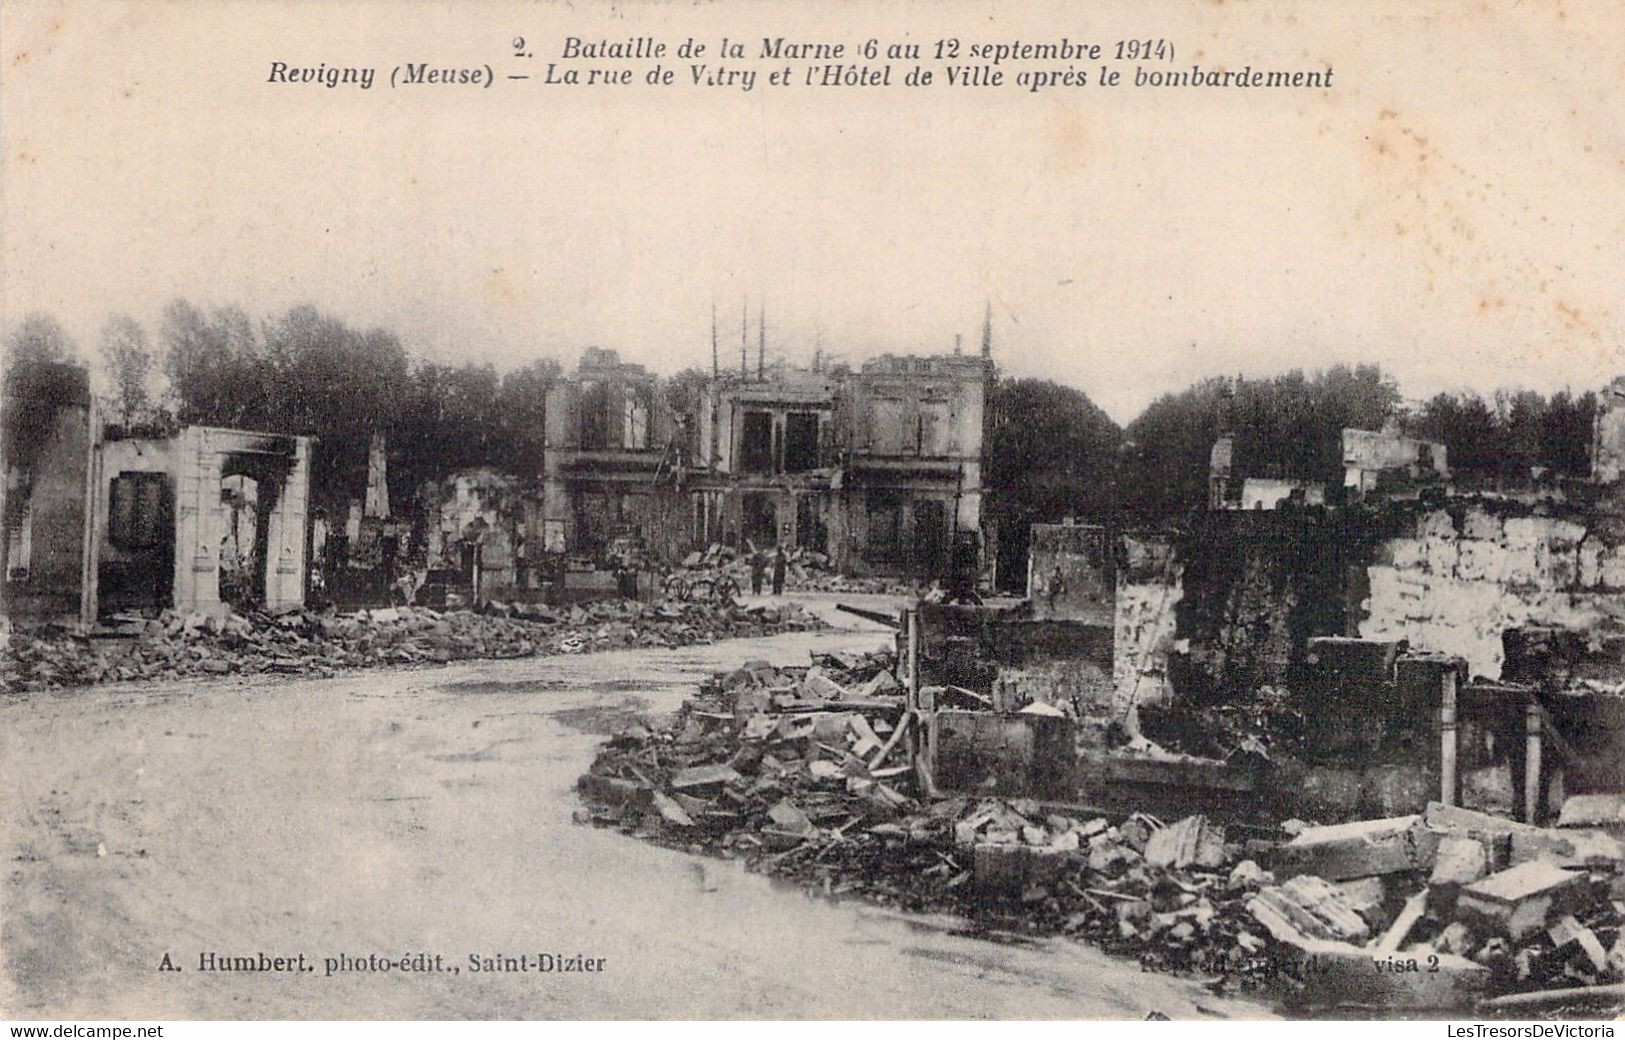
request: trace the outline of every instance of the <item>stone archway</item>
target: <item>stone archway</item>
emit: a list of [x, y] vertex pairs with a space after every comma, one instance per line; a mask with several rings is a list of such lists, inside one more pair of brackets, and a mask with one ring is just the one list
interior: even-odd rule
[[[205, 427], [187, 427], [178, 436], [174, 605], [180, 610], [214, 613], [227, 609], [222, 596], [222, 548], [231, 534], [232, 513], [243, 508], [224, 499], [221, 492], [228, 478], [245, 477], [254, 482], [254, 560], [245, 600], [270, 611], [304, 604], [308, 490], [309, 439]], [[238, 595], [230, 579], [226, 591]]]

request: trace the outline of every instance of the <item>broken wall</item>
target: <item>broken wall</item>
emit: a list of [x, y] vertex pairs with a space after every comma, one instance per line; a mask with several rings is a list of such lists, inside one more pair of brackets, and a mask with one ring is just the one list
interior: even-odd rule
[[1387, 541], [1367, 571], [1368, 587], [1358, 633], [1366, 638], [1407, 640], [1413, 647], [1461, 656], [1474, 674], [1500, 679], [1504, 662], [1502, 636], [1508, 629], [1530, 625], [1617, 631], [1625, 627], [1625, 527], [1618, 518], [1571, 507], [1561, 515], [1518, 503], [1483, 500], [1420, 512], [1403, 535]]
[[174, 605], [177, 610], [217, 614], [227, 609], [220, 596], [220, 554], [227, 527], [228, 508], [221, 502], [221, 478], [234, 472], [252, 471], [258, 476], [261, 495], [274, 496], [274, 504], [266, 512], [263, 606], [271, 610], [303, 605], [305, 596], [309, 480], [310, 438], [205, 427], [185, 427], [174, 438], [175, 525]]
[[[465, 580], [472, 580], [472, 566], [477, 553], [480, 582], [476, 595], [482, 599], [516, 599], [532, 585], [529, 568], [537, 554], [530, 538], [538, 508], [536, 494], [519, 477], [483, 468], [459, 473], [438, 484], [427, 484], [419, 491], [420, 510], [428, 520], [423, 533], [422, 565], [432, 570], [460, 572]], [[417, 563], [415, 548], [411, 559]]]
[[1114, 616], [1115, 600], [1113, 557], [1106, 528], [1098, 525], [1033, 524], [1030, 536], [1028, 594], [1035, 617], [1078, 620], [1098, 624], [1111, 624]]
[[1202, 514], [1195, 526], [1174, 544], [1182, 574], [1182, 594], [1177, 607], [1177, 633], [1189, 650], [1170, 659], [1170, 678], [1179, 698], [1194, 703], [1223, 703], [1250, 696], [1254, 690], [1287, 682], [1311, 636], [1353, 635], [1353, 615], [1362, 592], [1364, 568], [1391, 522], [1381, 516], [1365, 512], [1227, 511]]
[[0, 612], [11, 619], [78, 619], [84, 582], [84, 538], [92, 426], [88, 376], [84, 369], [62, 363], [17, 364], [7, 375], [3, 405], [4, 428], [0, 445], [0, 479], [4, 480], [3, 504], [0, 508], [0, 552], [4, 552], [4, 594]]
[[1625, 475], [1625, 375], [1614, 379], [1599, 395], [1594, 424], [1592, 451], [1592, 479], [1600, 483], [1609, 484], [1620, 481]]
[[1177, 610], [1183, 595], [1183, 571], [1170, 541], [1142, 535], [1125, 535], [1118, 540], [1122, 561], [1118, 568], [1113, 612], [1114, 646], [1112, 675], [1116, 706], [1125, 713], [1130, 705], [1143, 703], [1156, 704], [1166, 702], [1172, 694], [1168, 658], [1175, 648]]
[[921, 634], [919, 651], [922, 685], [957, 685], [991, 697], [996, 691], [1001, 706], [1012, 710], [1027, 702], [1070, 703], [1082, 715], [1108, 712], [1112, 703], [1113, 629], [1109, 626], [1075, 621], [1034, 618], [1019, 609], [921, 603], [917, 608]]

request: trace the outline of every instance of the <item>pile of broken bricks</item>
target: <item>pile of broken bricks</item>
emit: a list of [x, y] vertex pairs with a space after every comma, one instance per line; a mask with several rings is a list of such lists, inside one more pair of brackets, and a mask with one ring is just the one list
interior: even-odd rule
[[[850, 576], [839, 573], [828, 556], [810, 549], [799, 547], [786, 551], [786, 589], [793, 591], [912, 596], [919, 590], [910, 583], [891, 578]], [[707, 550], [691, 552], [681, 563], [682, 570], [677, 573], [690, 577], [727, 575], [743, 589], [751, 588], [751, 553], [714, 543]], [[762, 551], [765, 564], [764, 587], [771, 583], [774, 553], [770, 545]]]
[[[655, 730], [639, 725], [613, 739], [580, 784], [583, 792], [619, 822], [650, 823], [676, 828], [680, 837], [701, 833], [737, 835], [733, 844], [800, 842], [842, 799], [855, 798], [887, 811], [908, 801], [891, 783], [911, 770], [898, 750], [909, 724], [890, 652], [863, 655], [823, 654], [809, 667], [783, 669], [752, 660], [731, 673], [711, 679], [669, 726]], [[759, 814], [762, 828], [743, 829], [740, 825]]]
[[807, 668], [775, 668], [759, 661], [713, 679], [666, 725], [637, 725], [611, 740], [578, 785], [588, 805], [578, 818], [670, 846], [741, 860], [753, 869], [794, 880], [817, 894], [857, 897], [911, 911], [949, 911], [975, 918], [980, 927], [1030, 933], [1072, 934], [1140, 959], [1147, 968], [1205, 972], [1220, 987], [1269, 972], [1268, 938], [1247, 911], [1246, 900], [1272, 879], [1217, 827], [1198, 815], [1169, 825], [1142, 813], [1118, 821], [1069, 815], [1029, 801], [966, 797], [920, 800], [904, 742], [912, 723], [887, 653], [854, 660], [822, 656]]
[[[1433, 803], [1419, 815], [1304, 829], [1277, 850], [1271, 865], [1288, 882], [1261, 891], [1248, 908], [1289, 956], [1303, 1002], [1422, 1009], [1473, 1007], [1528, 1011], [1625, 1001], [1619, 984], [1625, 977], [1625, 845], [1620, 841], [1619, 795], [1571, 797], [1555, 828], [1541, 828], [1480, 812]], [[1596, 826], [1599, 807], [1615, 806], [1613, 827]]]
[[387, 665], [441, 664], [457, 660], [526, 657], [640, 647], [673, 647], [828, 627], [820, 618], [793, 602], [753, 607], [605, 599], [575, 607], [493, 603], [478, 611], [402, 606], [339, 613], [297, 609], [271, 613], [182, 614], [168, 609], [150, 618], [134, 613], [113, 617], [87, 636], [50, 625], [0, 636], [0, 691], [21, 691], [134, 680], [264, 673], [325, 677], [339, 670]]
[[1614, 1000], [1625, 973], [1625, 894], [1619, 824], [1577, 826], [1620, 800], [1571, 798], [1558, 828], [1538, 828], [1484, 813], [1435, 804], [1419, 815], [1320, 827], [1290, 821], [1279, 831], [1220, 825], [1199, 814], [1167, 823], [1147, 813], [1107, 816], [1019, 799], [918, 797], [904, 739], [913, 723], [886, 653], [857, 658], [820, 656], [810, 667], [776, 668], [759, 661], [713, 679], [668, 723], [636, 726], [610, 741], [578, 786], [589, 805], [578, 818], [666, 845], [743, 861], [751, 869], [795, 880], [812, 893], [857, 897], [903, 910], [956, 912], [983, 930], [1071, 936], [1138, 960], [1144, 968], [1202, 975], [1214, 990], [1263, 988], [1300, 1007], [1427, 1011], [1507, 1008], [1507, 1013], [1539, 1013]]

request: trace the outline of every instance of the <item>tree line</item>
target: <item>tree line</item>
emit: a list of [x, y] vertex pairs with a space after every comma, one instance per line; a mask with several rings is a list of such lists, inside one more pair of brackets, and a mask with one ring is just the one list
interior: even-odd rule
[[[204, 309], [179, 298], [165, 307], [155, 337], [127, 316], [113, 316], [101, 330], [97, 353], [103, 389], [99, 399], [109, 422], [123, 427], [167, 429], [194, 423], [318, 437], [312, 476], [317, 489], [345, 484], [365, 472], [370, 435], [383, 433], [390, 447], [391, 483], [403, 490], [466, 468], [489, 465], [537, 473], [541, 470], [546, 391], [561, 373], [557, 361], [542, 358], [500, 375], [491, 363], [446, 364], [410, 357], [396, 334], [381, 328], [359, 329], [306, 304], [257, 322], [237, 306]], [[79, 349], [52, 317], [34, 313], [7, 334], [6, 359], [80, 361]]]
[[1018, 582], [1025, 571], [1028, 525], [1075, 518], [1082, 522], [1161, 523], [1207, 507], [1211, 451], [1222, 431], [1233, 434], [1232, 470], [1236, 475], [1303, 479], [1338, 488], [1343, 480], [1341, 436], [1344, 428], [1379, 430], [1396, 417], [1404, 434], [1444, 443], [1451, 473], [1469, 483], [1528, 479], [1537, 469], [1549, 477], [1586, 478], [1597, 399], [1596, 391], [1559, 391], [1548, 397], [1530, 390], [1500, 391], [1487, 398], [1469, 391], [1439, 394], [1417, 405], [1404, 404], [1396, 381], [1376, 365], [1336, 366], [1315, 373], [1296, 370], [1267, 378], [1210, 378], [1158, 398], [1125, 427], [1120, 427], [1079, 391], [1043, 380], [1002, 379], [994, 389], [989, 407], [985, 506], [998, 532], [999, 573]]
[[[1345, 428], [1380, 429], [1393, 416], [1402, 415], [1405, 433], [1445, 443], [1452, 473], [1489, 479], [1526, 477], [1534, 467], [1556, 476], [1586, 476], [1596, 393], [1501, 391], [1487, 398], [1470, 392], [1444, 393], [1406, 409], [1395, 380], [1376, 365], [1336, 366], [1313, 372], [1297, 370], [1266, 378], [1210, 378], [1158, 398], [1125, 427], [1119, 427], [1081, 391], [1045, 380], [1001, 378], [991, 390], [985, 479], [988, 512], [1001, 534], [1001, 569], [1021, 567], [1030, 523], [1112, 518], [1154, 522], [1184, 515], [1207, 504], [1210, 451], [1221, 431], [1234, 432], [1234, 473], [1342, 483], [1341, 431]], [[258, 322], [236, 306], [204, 309], [178, 298], [166, 307], [155, 335], [124, 315], [108, 320], [97, 343], [105, 415], [125, 426], [203, 424], [311, 435], [320, 439], [312, 476], [317, 487], [350, 486], [365, 469], [369, 437], [382, 432], [390, 445], [392, 483], [401, 490], [471, 467], [490, 466], [535, 474], [541, 470], [547, 392], [562, 370], [550, 357], [501, 374], [489, 363], [446, 364], [411, 357], [393, 331], [356, 328], [307, 304]], [[7, 332], [6, 358], [76, 359], [78, 348], [51, 317], [34, 313]], [[693, 414], [708, 376], [690, 369], [667, 381], [664, 391], [674, 412]]]

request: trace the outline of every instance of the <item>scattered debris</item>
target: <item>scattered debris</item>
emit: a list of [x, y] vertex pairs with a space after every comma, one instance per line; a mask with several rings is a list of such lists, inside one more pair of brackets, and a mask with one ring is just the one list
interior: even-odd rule
[[1490, 876], [1463, 889], [1457, 902], [1456, 912], [1467, 923], [1487, 933], [1504, 935], [1516, 942], [1544, 930], [1554, 916], [1582, 910], [1592, 898], [1590, 881], [1586, 874], [1567, 870], [1546, 861], [1531, 861]]
[[[912, 596], [918, 591], [913, 585], [892, 578], [847, 576], [837, 573], [828, 555], [803, 547], [786, 550], [785, 588], [791, 591], [897, 595]], [[705, 550], [690, 553], [668, 579], [675, 577], [688, 584], [729, 579], [738, 588], [748, 590], [751, 586], [751, 553], [749, 549], [739, 550], [720, 544], [712, 544]], [[773, 546], [763, 548], [767, 572], [771, 574]]]
[[[889, 650], [861, 657], [820, 655], [808, 666], [777, 668], [760, 661], [711, 679], [666, 727], [636, 726], [611, 741], [579, 783], [591, 822], [679, 848], [731, 858], [831, 897], [851, 895], [907, 910], [957, 913], [980, 929], [1068, 935], [1137, 959], [1144, 968], [1200, 974], [1214, 990], [1267, 987], [1298, 1006], [1416, 1010], [1472, 1007], [1488, 995], [1580, 987], [1587, 995], [1625, 979], [1625, 901], [1607, 896], [1625, 874], [1619, 860], [1593, 856], [1564, 866], [1561, 843], [1592, 832], [1546, 830], [1463, 809], [1431, 804], [1423, 814], [1321, 827], [1298, 821], [1275, 832], [1195, 815], [1168, 822], [1146, 813], [1101, 815], [1056, 802], [990, 796], [918, 797], [909, 755], [925, 719], [905, 704]], [[1508, 865], [1515, 836], [1539, 858]]]
[[181, 615], [168, 610], [155, 617], [121, 616], [88, 637], [55, 628], [11, 632], [0, 655], [0, 690], [19, 691], [123, 681], [241, 673], [284, 673], [318, 677], [340, 670], [387, 665], [446, 663], [453, 660], [522, 657], [640, 647], [671, 647], [827, 627], [797, 603], [752, 607], [603, 600], [580, 606], [552, 608], [534, 604], [491, 603], [482, 611], [437, 611], [426, 607], [395, 607], [338, 614], [298, 610], [276, 614]]
[[1423, 825], [1419, 815], [1360, 821], [1331, 826], [1306, 828], [1279, 850], [1276, 873], [1285, 876], [1298, 873], [1307, 873], [1334, 880], [1340, 880], [1419, 870], [1432, 862], [1438, 837]]

